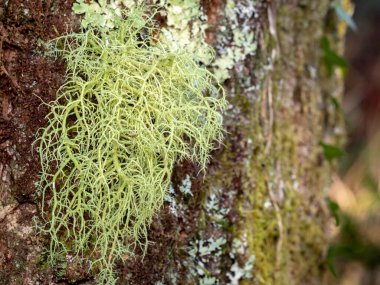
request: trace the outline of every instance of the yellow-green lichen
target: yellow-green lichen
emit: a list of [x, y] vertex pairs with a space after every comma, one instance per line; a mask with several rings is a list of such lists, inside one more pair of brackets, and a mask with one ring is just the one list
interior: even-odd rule
[[114, 262], [132, 257], [136, 246], [145, 251], [148, 244], [147, 231], [153, 216], [161, 207], [169, 187], [173, 167], [176, 161], [188, 159], [198, 163], [204, 169], [209, 158], [208, 153], [214, 148], [213, 141], [222, 141], [222, 112], [226, 105], [222, 88], [217, 86], [214, 76], [195, 62], [192, 54], [181, 49], [170, 51], [162, 40], [157, 39], [152, 18], [146, 16], [144, 7], [135, 7], [120, 18], [113, 19], [116, 29], [100, 30], [90, 25], [86, 31], [57, 38], [58, 53], [67, 61], [66, 83], [59, 89], [56, 101], [49, 103], [51, 111], [48, 117], [48, 125], [42, 132], [39, 139], [39, 151], [42, 167], [42, 172], [38, 186], [44, 201], [49, 207], [43, 207], [43, 218], [45, 223], [38, 228], [50, 237], [49, 251], [52, 263], [55, 257], [70, 254], [77, 258], [86, 257], [91, 260], [91, 268], [96, 271], [98, 284], [114, 284], [116, 280], [113, 270]]

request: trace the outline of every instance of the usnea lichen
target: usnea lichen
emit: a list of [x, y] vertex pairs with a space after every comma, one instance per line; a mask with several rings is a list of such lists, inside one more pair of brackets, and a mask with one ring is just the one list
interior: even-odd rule
[[57, 39], [58, 53], [65, 59], [67, 66], [66, 82], [58, 91], [56, 100], [49, 104], [51, 111], [48, 117], [48, 125], [42, 132], [38, 141], [42, 170], [38, 187], [41, 191], [44, 203], [51, 206], [42, 209], [45, 224], [40, 226], [40, 230], [51, 237], [49, 249], [51, 257], [70, 254], [79, 258], [86, 257], [91, 261], [91, 267], [97, 274], [98, 284], [114, 284], [116, 280], [113, 270], [114, 262], [132, 257], [136, 247], [140, 247], [145, 253], [147, 246], [147, 231], [152, 218], [162, 205], [169, 188], [173, 167], [177, 161], [188, 159], [197, 163], [204, 169], [209, 158], [209, 153], [214, 147], [214, 143], [222, 140], [222, 112], [226, 106], [223, 88], [217, 85], [214, 76], [195, 62], [192, 54], [182, 50], [170, 51], [157, 35], [152, 18], [146, 15], [143, 7], [135, 7], [125, 14], [123, 19], [115, 19], [116, 29], [104, 30], [89, 26], [87, 30], [77, 34], [71, 34]]

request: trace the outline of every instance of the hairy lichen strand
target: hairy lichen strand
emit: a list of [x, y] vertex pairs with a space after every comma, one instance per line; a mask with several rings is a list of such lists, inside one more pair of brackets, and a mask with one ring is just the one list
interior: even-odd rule
[[39, 151], [42, 167], [42, 171], [38, 185], [45, 203], [48, 191], [52, 191], [51, 209], [44, 209], [44, 225], [39, 226], [40, 230], [51, 236], [50, 249], [52, 263], [55, 256], [63, 256], [69, 253], [77, 257], [89, 257], [92, 268], [96, 270], [99, 284], [114, 284], [113, 264], [127, 255], [132, 257], [137, 246], [145, 252], [147, 247], [147, 229], [154, 215], [162, 205], [169, 186], [174, 163], [179, 160], [189, 159], [199, 164], [203, 170], [209, 158], [208, 154], [214, 147], [213, 141], [221, 142], [223, 135], [221, 113], [226, 105], [223, 89], [217, 85], [214, 76], [194, 62], [192, 54], [180, 50], [171, 52], [157, 38], [153, 38], [154, 30], [151, 18], [144, 16], [144, 8], [138, 7], [127, 12], [125, 19], [117, 22], [117, 29], [104, 31], [89, 27], [86, 31], [61, 37], [56, 40], [62, 47], [57, 52], [67, 61], [67, 82], [59, 89], [56, 100], [49, 104], [51, 111], [48, 117], [49, 125], [43, 130], [39, 140]]

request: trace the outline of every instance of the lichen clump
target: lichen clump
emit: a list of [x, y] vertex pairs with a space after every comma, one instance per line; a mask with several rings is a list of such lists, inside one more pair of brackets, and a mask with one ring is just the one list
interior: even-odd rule
[[197, 64], [193, 59], [193, 55], [185, 51], [169, 51], [166, 44], [158, 38], [152, 18], [144, 14], [144, 8], [135, 8], [124, 15], [124, 19], [117, 22], [117, 29], [107, 30], [91, 27], [80, 33], [66, 35], [56, 40], [58, 52], [65, 60], [67, 65], [66, 82], [58, 91], [56, 100], [49, 104], [51, 111], [48, 117], [48, 124], [39, 137], [39, 150], [42, 166], [42, 171], [38, 185], [46, 206], [43, 210], [44, 225], [39, 228], [51, 237], [49, 250], [51, 256], [64, 256], [69, 254], [79, 258], [88, 258], [100, 284], [114, 284], [116, 280], [113, 270], [114, 263], [131, 257], [137, 246], [146, 252], [148, 228], [153, 216], [161, 207], [169, 187], [174, 164], [179, 161], [188, 159], [199, 164], [200, 168], [204, 169], [209, 158], [209, 153], [223, 137], [221, 112], [226, 108], [224, 92], [211, 73]]

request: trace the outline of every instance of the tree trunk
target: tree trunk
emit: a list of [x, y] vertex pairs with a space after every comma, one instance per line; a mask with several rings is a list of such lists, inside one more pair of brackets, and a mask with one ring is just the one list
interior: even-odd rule
[[[322, 284], [326, 269], [326, 253], [330, 223], [325, 197], [330, 181], [331, 165], [324, 157], [320, 142], [339, 143], [343, 136], [341, 115], [336, 103], [341, 97], [341, 77], [335, 72], [329, 77], [322, 63], [323, 52], [320, 48], [320, 40], [327, 36], [339, 52], [342, 39], [342, 32], [328, 0], [312, 1], [293, 0], [285, 1], [236, 1], [202, 0], [200, 5], [208, 20], [205, 40], [216, 48], [216, 60], [225, 59], [209, 68], [221, 74], [230, 106], [224, 115], [226, 133], [224, 144], [214, 153], [205, 174], [199, 172], [197, 166], [189, 162], [178, 163], [172, 178], [173, 193], [168, 194], [167, 201], [150, 226], [148, 251], [144, 258], [128, 259], [115, 268], [119, 278], [119, 284]], [[79, 17], [71, 12], [73, 1], [58, 0], [52, 1], [11, 0], [0, 3], [0, 94], [2, 110], [0, 120], [0, 284], [95, 284], [93, 277], [85, 268], [68, 257], [54, 268], [45, 267], [44, 245], [47, 239], [35, 232], [32, 219], [39, 216], [39, 198], [34, 192], [40, 169], [36, 148], [32, 143], [38, 129], [46, 126], [45, 116], [50, 109], [39, 100], [47, 102], [55, 98], [56, 90], [64, 81], [64, 61], [45, 56], [42, 43], [79, 26]], [[232, 51], [229, 59], [226, 55], [226, 50]], [[222, 65], [228, 59], [229, 65]]]

